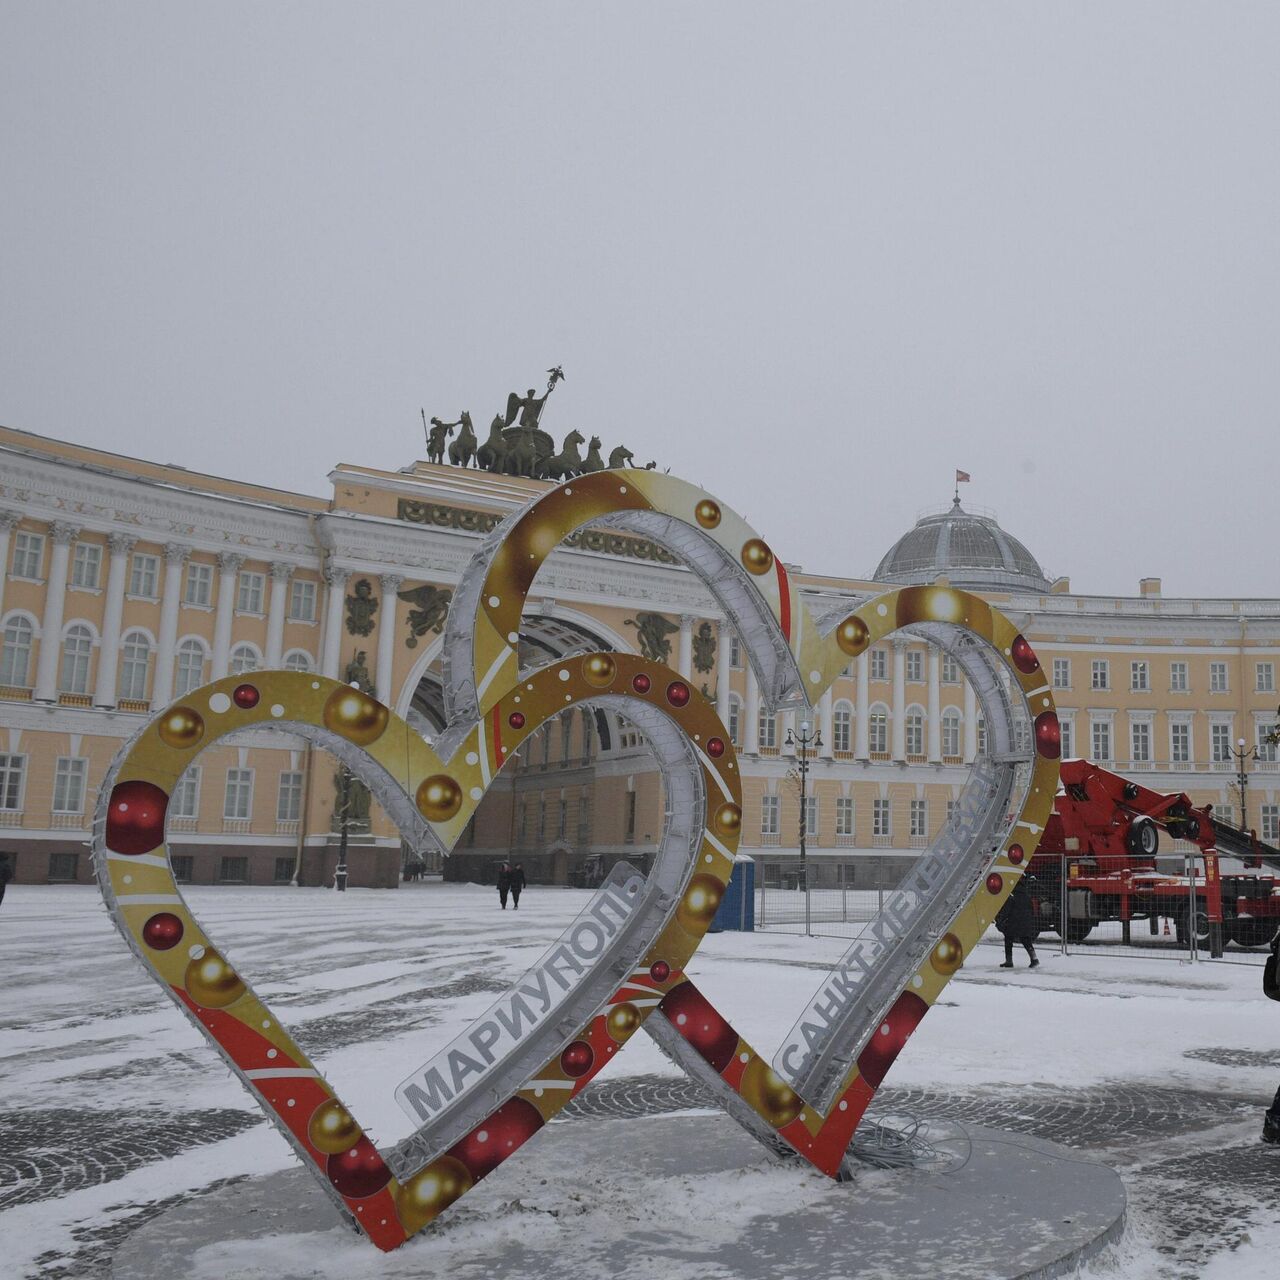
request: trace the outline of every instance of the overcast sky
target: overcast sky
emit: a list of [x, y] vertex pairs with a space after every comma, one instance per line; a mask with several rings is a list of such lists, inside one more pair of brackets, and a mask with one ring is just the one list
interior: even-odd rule
[[1135, 593], [1140, 576], [1163, 576], [1165, 594], [1280, 595], [1276, 506], [1280, 375], [1280, 7], [1273, 4], [796, 4], [490, 5], [2, 4], [0, 9], [0, 423], [60, 438], [321, 495], [338, 460], [393, 469], [423, 456], [420, 411], [487, 424], [513, 388], [543, 387], [550, 364], [566, 370], [543, 419], [557, 438], [574, 427], [700, 483], [751, 519], [784, 559], [824, 572], [865, 574], [924, 508], [946, 505], [956, 466], [973, 473], [963, 497], [988, 508], [1074, 590]]

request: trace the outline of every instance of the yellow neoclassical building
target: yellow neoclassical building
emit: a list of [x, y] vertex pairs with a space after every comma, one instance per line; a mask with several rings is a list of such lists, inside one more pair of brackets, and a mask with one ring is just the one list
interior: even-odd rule
[[[418, 462], [394, 472], [337, 464], [326, 497], [283, 492], [0, 428], [0, 852], [20, 882], [86, 882], [92, 802], [113, 755], [154, 710], [215, 677], [280, 666], [362, 681], [428, 737], [443, 726], [439, 674], [442, 627], [457, 578], [487, 530], [545, 488], [545, 482]], [[1264, 739], [1277, 720], [1280, 599], [1167, 599], [1151, 577], [1130, 597], [1074, 595], [1067, 580], [1048, 581], [1035, 557], [990, 515], [952, 504], [891, 541], [871, 581], [794, 573], [817, 617], [837, 613], [885, 586], [946, 580], [984, 595], [1015, 619], [1053, 679], [1067, 755], [1090, 755], [1158, 790], [1184, 790], [1275, 843], [1280, 834], [1276, 754]], [[601, 645], [665, 659], [715, 702], [741, 753], [745, 794], [743, 847], [785, 857], [797, 850], [799, 802], [788, 732], [798, 715], [770, 714], [713, 597], [665, 548], [631, 535], [588, 529], [558, 551], [537, 578], [521, 630], [522, 661], [532, 665]], [[950, 660], [927, 645], [904, 638], [863, 653], [812, 712], [822, 740], [809, 775], [809, 846], [817, 871], [862, 859], [891, 881], [934, 835], [985, 740], [975, 698]], [[576, 709], [540, 733], [500, 780], [444, 870], [447, 876], [483, 879], [511, 852], [534, 880], [588, 884], [619, 857], [642, 863], [655, 850], [664, 817], [661, 780], [639, 730], [609, 710]], [[323, 752], [279, 735], [249, 735], [206, 751], [184, 777], [168, 809], [170, 844], [178, 878], [203, 883], [325, 883], [338, 859], [335, 767]], [[398, 835], [379, 808], [357, 801], [345, 807], [353, 884], [396, 885], [405, 859]], [[1250, 762], [1244, 816], [1232, 751], [1241, 737], [1262, 759]]]

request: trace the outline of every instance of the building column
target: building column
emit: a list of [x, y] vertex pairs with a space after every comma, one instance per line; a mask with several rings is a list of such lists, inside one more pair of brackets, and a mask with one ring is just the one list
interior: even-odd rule
[[745, 753], [754, 755], [759, 753], [759, 737], [760, 691], [758, 682], [753, 668], [748, 665], [746, 674], [747, 682], [744, 712], [746, 720], [742, 735]]
[[730, 665], [728, 624], [721, 622], [718, 628], [717, 662], [716, 675], [716, 703], [717, 713], [727, 730], [729, 720], [731, 685], [731, 669]]
[[972, 686], [966, 679], [965, 686], [964, 719], [964, 761], [971, 764], [977, 756], [978, 734], [978, 699]]
[[112, 532], [108, 537], [109, 563], [104, 602], [104, 616], [94, 697], [95, 706], [112, 708], [116, 703], [118, 660], [126, 582], [128, 556], [138, 540], [133, 535]]
[[894, 637], [891, 641], [893, 652], [892, 693], [893, 700], [891, 744], [893, 761], [905, 761], [905, 659], [908, 642], [903, 637]]
[[167, 705], [172, 696], [174, 668], [183, 566], [190, 554], [192, 548], [176, 543], [167, 543], [165, 549], [165, 571], [155, 671], [153, 681], [151, 704], [156, 707]]
[[930, 645], [928, 663], [927, 743], [927, 751], [929, 762], [940, 763], [942, 759], [940, 689], [941, 650]]
[[869, 655], [865, 650], [856, 658], [855, 754], [859, 760], [869, 760]]
[[279, 669], [282, 662], [283, 635], [287, 595], [292, 566], [278, 562], [271, 565], [272, 582], [268, 613], [265, 664], [268, 669]]
[[829, 686], [821, 696], [819, 704], [819, 731], [821, 735], [822, 744], [819, 750], [820, 759], [833, 759], [833, 692]]
[[8, 573], [10, 541], [12, 531], [20, 521], [21, 517], [20, 513], [7, 510], [0, 510], [0, 616], [3, 616], [3, 602], [5, 581]]
[[680, 619], [680, 625], [678, 641], [677, 669], [682, 678], [688, 681], [692, 679], [692, 632], [694, 617], [688, 614], [681, 614]]
[[397, 591], [404, 579], [401, 575], [385, 574], [380, 577], [382, 593], [379, 614], [375, 685], [377, 699], [385, 704], [390, 705], [393, 695], [394, 638], [396, 625]]
[[34, 697], [35, 701], [56, 702], [58, 697], [57, 682], [68, 572], [68, 566], [71, 543], [80, 531], [77, 527], [61, 522], [55, 522], [48, 526], [52, 547], [47, 578], [45, 607], [41, 624], [42, 630]]
[[217, 680], [224, 678], [228, 672], [235, 599], [238, 585], [237, 576], [246, 557], [237, 553], [225, 552], [218, 555], [219, 580], [215, 622], [211, 678]]
[[322, 673], [333, 680], [339, 678], [342, 615], [346, 582], [350, 571], [329, 564], [324, 570], [324, 578], [328, 588], [322, 662]]

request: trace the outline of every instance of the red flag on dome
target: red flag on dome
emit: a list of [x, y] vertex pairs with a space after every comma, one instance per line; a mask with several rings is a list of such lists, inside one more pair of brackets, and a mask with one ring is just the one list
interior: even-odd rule
[[971, 478], [968, 472], [957, 469], [955, 473], [955, 480], [957, 484], [963, 482], [970, 482]]

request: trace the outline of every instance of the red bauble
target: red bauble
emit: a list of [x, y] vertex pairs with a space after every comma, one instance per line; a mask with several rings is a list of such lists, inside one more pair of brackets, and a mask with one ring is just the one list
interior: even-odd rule
[[143, 926], [142, 935], [147, 945], [156, 950], [169, 950], [180, 941], [184, 932], [184, 927], [180, 917], [168, 912], [161, 912], [150, 917]]
[[391, 1177], [391, 1172], [370, 1140], [363, 1135], [354, 1145], [344, 1152], [328, 1157], [326, 1168], [331, 1183], [345, 1198], [361, 1199], [373, 1195], [387, 1185]]
[[523, 728], [526, 722], [524, 714], [518, 711], [513, 711], [508, 718], [508, 725], [514, 729], [518, 730]]
[[707, 755], [712, 758], [718, 759], [725, 753], [725, 743], [720, 737], [712, 737], [707, 741], [706, 748]]
[[1004, 884], [1002, 876], [997, 872], [992, 872], [986, 878], [985, 884], [988, 892], [994, 895], [1000, 893], [1003, 888]]
[[662, 983], [666, 982], [672, 972], [670, 966], [666, 961], [658, 960], [651, 965], [649, 972], [652, 979], [657, 982]]
[[106, 846], [113, 852], [134, 855], [148, 853], [163, 843], [168, 794], [152, 783], [136, 780], [117, 784], [112, 791], [106, 819]]
[[738, 1035], [729, 1023], [721, 1016], [691, 982], [683, 982], [668, 992], [658, 1007], [679, 1032], [700, 1054], [716, 1072], [721, 1072], [731, 1061], [738, 1047]]
[[594, 1051], [587, 1042], [579, 1040], [571, 1043], [563, 1051], [561, 1057], [561, 1065], [566, 1074], [574, 1078], [580, 1077], [589, 1071], [594, 1061]]
[[667, 699], [674, 707], [681, 708], [687, 705], [692, 695], [689, 686], [682, 681], [673, 681], [668, 686], [666, 692]]
[[1037, 716], [1034, 723], [1034, 735], [1038, 752], [1047, 758], [1058, 759], [1061, 752], [1061, 731], [1059, 721], [1055, 711], [1046, 711]]
[[647, 693], [651, 687], [651, 681], [649, 676], [643, 673], [639, 673], [632, 679], [632, 686], [635, 691], [642, 694]]
[[1025, 855], [1022, 846], [1018, 844], [1010, 845], [1010, 847], [1007, 854], [1009, 861], [1015, 865], [1021, 864]]
[[1020, 634], [1015, 637], [1011, 647], [1011, 656], [1014, 664], [1022, 674], [1030, 674], [1036, 671], [1040, 665], [1037, 656], [1025, 637]]
[[450, 1149], [448, 1154], [461, 1161], [467, 1168], [476, 1182], [484, 1177], [511, 1155], [544, 1125], [541, 1113], [530, 1102], [517, 1096], [510, 1099]]
[[909, 1037], [929, 1009], [923, 999], [910, 991], [900, 995], [879, 1025], [858, 1059], [859, 1073], [872, 1089], [878, 1088]]
[[250, 684], [243, 684], [236, 687], [232, 695], [233, 702], [240, 708], [248, 710], [256, 706], [260, 699], [260, 694], [257, 688]]

